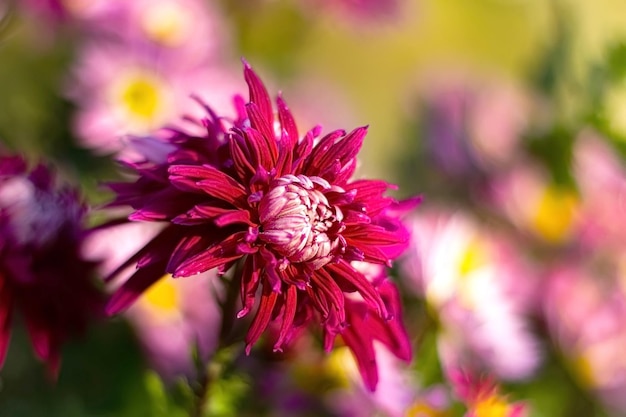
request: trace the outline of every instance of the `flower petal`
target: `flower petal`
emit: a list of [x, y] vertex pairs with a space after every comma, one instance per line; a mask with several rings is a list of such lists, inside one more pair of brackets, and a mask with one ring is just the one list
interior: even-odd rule
[[174, 277], [186, 277], [198, 274], [231, 261], [242, 257], [243, 256], [238, 250], [238, 244], [245, 242], [246, 232], [238, 232], [228, 237], [219, 243], [214, 245], [203, 251], [187, 259], [177, 267], [173, 274]]
[[335, 281], [339, 281], [338, 283], [341, 287], [341, 281], [346, 282], [349, 286], [353, 286], [363, 298], [368, 305], [375, 310], [380, 317], [385, 318], [389, 316], [387, 309], [380, 295], [371, 283], [366, 279], [364, 275], [352, 267], [350, 264], [343, 260], [335, 264], [330, 264], [325, 267], [331, 270]]
[[11, 298], [7, 288], [5, 288], [6, 284], [3, 284], [2, 278], [0, 275], [0, 369], [2, 368], [6, 357], [10, 340], [11, 332], [12, 307]]
[[241, 299], [243, 307], [237, 314], [237, 318], [242, 318], [247, 315], [252, 308], [253, 307], [256, 294], [260, 281], [261, 268], [260, 264], [257, 260], [257, 255], [252, 255], [247, 258], [245, 262], [242, 274], [241, 293]]
[[189, 179], [195, 179], [199, 189], [216, 198], [221, 199], [234, 205], [238, 205], [247, 198], [246, 189], [239, 183], [231, 177], [214, 167], [209, 165], [198, 166], [192, 165], [174, 165], [169, 168], [170, 180], [175, 186], [178, 183], [189, 185]]
[[273, 291], [268, 287], [264, 287], [257, 313], [249, 329], [245, 339], [246, 347], [246, 354], [250, 353], [252, 345], [257, 341], [270, 322], [279, 293]]
[[378, 381], [378, 373], [375, 352], [371, 335], [367, 326], [363, 321], [359, 314], [352, 314], [350, 317], [350, 324], [342, 334], [342, 338], [351, 351], [357, 363], [357, 366], [362, 377], [365, 385], [371, 392], [375, 391]]
[[297, 290], [295, 286], [292, 285], [288, 287], [284, 297], [284, 304], [282, 322], [278, 338], [274, 345], [273, 351], [282, 351], [282, 345], [286, 340], [291, 331], [297, 308]]
[[265, 86], [262, 81], [247, 62], [244, 61], [244, 77], [249, 89], [250, 102], [254, 103], [257, 107], [260, 116], [268, 126], [272, 126], [273, 120], [273, 111], [270, 97]]

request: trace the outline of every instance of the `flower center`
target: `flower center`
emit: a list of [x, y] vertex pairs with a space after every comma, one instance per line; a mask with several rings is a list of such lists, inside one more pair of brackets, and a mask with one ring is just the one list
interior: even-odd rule
[[114, 110], [127, 125], [130, 130], [136, 133], [145, 130], [158, 123], [168, 111], [171, 99], [166, 81], [159, 76], [143, 68], [135, 68], [123, 73], [112, 82], [110, 92], [110, 100]]
[[323, 191], [330, 188], [329, 184], [321, 178], [313, 177], [286, 175], [273, 181], [269, 192], [265, 194], [259, 203], [259, 218], [262, 226], [259, 238], [269, 244], [277, 252], [293, 263], [302, 262], [310, 263], [316, 269], [323, 266], [332, 260], [335, 255], [345, 247], [345, 241], [339, 233], [343, 230], [343, 215], [339, 208], [330, 204]]
[[508, 404], [502, 399], [496, 396], [491, 396], [487, 398], [482, 400], [475, 405], [474, 413], [476, 417], [505, 417], [509, 414], [510, 408]]
[[154, 116], [157, 110], [158, 104], [158, 89], [149, 79], [135, 79], [128, 84], [122, 93], [122, 99], [129, 112], [139, 117], [148, 119]]
[[182, 304], [181, 299], [182, 295], [179, 287], [177, 287], [171, 275], [165, 275], [148, 289], [144, 294], [141, 300], [141, 306], [145, 314], [158, 321], [169, 321], [178, 319], [182, 313]]

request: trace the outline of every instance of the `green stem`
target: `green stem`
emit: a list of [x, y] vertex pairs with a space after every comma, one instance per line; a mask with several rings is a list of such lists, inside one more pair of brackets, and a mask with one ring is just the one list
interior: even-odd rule
[[208, 405], [209, 395], [209, 389], [211, 381], [211, 377], [208, 371], [208, 366], [205, 364], [201, 364], [197, 367], [198, 371], [196, 380], [191, 386], [193, 394], [193, 404], [190, 413], [190, 417], [201, 417], [203, 416]]
[[[235, 311], [239, 295], [239, 289], [241, 284], [242, 264], [240, 262], [235, 265], [233, 273], [229, 281], [226, 282], [227, 288], [225, 299], [221, 302], [222, 316], [222, 321], [219, 336], [219, 343], [216, 351], [213, 356], [214, 359], [222, 349], [232, 343], [233, 335], [233, 330], [236, 315]], [[207, 409], [209, 400], [209, 390], [211, 382], [215, 377], [209, 368], [209, 364], [203, 362], [197, 354], [196, 359], [196, 366], [197, 374], [196, 379], [191, 386], [193, 394], [193, 402], [189, 417], [202, 417]]]

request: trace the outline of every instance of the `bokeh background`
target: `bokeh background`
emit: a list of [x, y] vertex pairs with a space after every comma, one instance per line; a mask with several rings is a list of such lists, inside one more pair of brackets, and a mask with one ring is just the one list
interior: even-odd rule
[[[349, 353], [340, 348], [328, 356], [320, 353], [315, 340], [303, 340], [282, 356], [260, 346], [247, 358], [239, 345], [213, 355], [209, 369], [216, 377], [208, 393], [207, 416], [460, 416], [467, 412], [445, 370], [464, 365], [493, 376], [508, 402], [523, 401], [530, 417], [626, 416], [626, 162], [626, 7], [621, 0], [361, 0], [154, 0], [0, 0], [0, 142], [5, 149], [51, 162], [65, 179], [80, 186], [90, 204], [97, 208], [111, 197], [99, 184], [121, 177], [114, 158], [128, 154], [129, 134], [144, 135], [163, 125], [180, 123], [182, 115], [202, 114], [191, 92], [229, 113], [232, 94], [247, 94], [240, 64], [243, 56], [266, 81], [272, 94], [281, 90], [303, 130], [320, 123], [327, 130], [370, 125], [360, 159], [359, 175], [385, 179], [399, 186], [394, 193], [399, 200], [421, 193], [425, 201], [407, 220], [414, 232], [412, 247], [392, 271], [403, 292], [405, 320], [415, 351], [411, 365], [402, 364], [380, 351], [381, 382], [376, 395], [364, 390]], [[189, 324], [188, 306], [200, 305], [209, 318], [196, 324], [210, 334], [220, 316], [212, 298], [194, 299], [196, 291], [172, 286], [153, 290], [128, 314], [93, 326], [83, 338], [66, 345], [60, 378], [53, 384], [33, 354], [19, 321], [4, 369], [0, 372], [0, 416], [185, 416], [195, 388], [193, 377], [181, 378], [171, 355], [191, 357], [188, 343], [168, 350], [166, 341], [186, 339], [179, 329]], [[148, 231], [137, 231], [112, 238], [123, 247]], [[474, 411], [477, 417], [508, 416], [503, 407]], [[99, 241], [87, 249], [112, 258]], [[90, 220], [96, 225], [104, 215], [95, 213]]]

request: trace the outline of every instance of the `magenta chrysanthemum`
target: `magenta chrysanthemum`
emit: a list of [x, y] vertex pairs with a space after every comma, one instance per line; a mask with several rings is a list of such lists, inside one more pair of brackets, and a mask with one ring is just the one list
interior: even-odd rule
[[94, 263], [83, 259], [80, 254], [80, 247], [85, 234], [82, 224], [86, 208], [79, 202], [76, 192], [69, 188], [56, 188], [53, 173], [41, 164], [29, 172], [23, 158], [16, 157], [0, 157], [0, 368], [5, 360], [10, 338], [13, 313], [21, 314], [28, 330], [35, 352], [48, 366], [54, 376], [59, 369], [61, 344], [69, 338], [83, 332], [91, 316], [102, 310], [103, 300], [93, 280]]
[[359, 127], [348, 133], [342, 130], [334, 131], [318, 140], [321, 128], [316, 127], [300, 138], [294, 119], [282, 98], [278, 97], [276, 119], [266, 87], [246, 63], [244, 71], [250, 97], [247, 104], [239, 97], [235, 97], [238, 118], [228, 122], [206, 107], [207, 117], [201, 121], [207, 134], [198, 138], [175, 128], [160, 157], [154, 153], [144, 161], [126, 164], [140, 175], [136, 182], [110, 184], [117, 196], [112, 206], [131, 205], [134, 209], [129, 220], [168, 222], [167, 227], [119, 269], [138, 262], [138, 270], [111, 298], [107, 311], [113, 314], [125, 309], [147, 288], [167, 272], [176, 277], [192, 276], [216, 267], [222, 274], [237, 262], [242, 262], [240, 318], [248, 314], [259, 298], [256, 313], [246, 337], [247, 351], [255, 343], [271, 322], [278, 323], [278, 336], [273, 347], [278, 350], [292, 338], [297, 328], [312, 321], [320, 321], [324, 334], [325, 348], [330, 351], [337, 335], [343, 335], [344, 341], [354, 352], [367, 386], [373, 389], [378, 381], [371, 342], [375, 339], [382, 341], [398, 357], [409, 360], [411, 352], [401, 321], [399, 301], [391, 282], [375, 282], [356, 269], [352, 262], [388, 265], [405, 249], [409, 234], [392, 212], [395, 201], [384, 195], [390, 185], [383, 181], [351, 180], [356, 166], [356, 157], [367, 131], [367, 127]]

